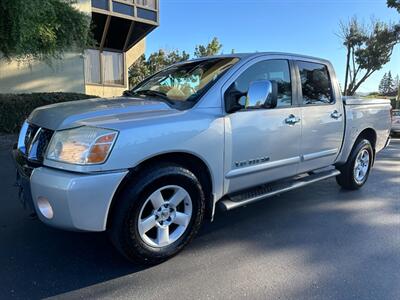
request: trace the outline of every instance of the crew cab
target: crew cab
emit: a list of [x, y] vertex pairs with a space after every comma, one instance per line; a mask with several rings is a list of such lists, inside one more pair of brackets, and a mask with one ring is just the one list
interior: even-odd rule
[[376, 156], [389, 142], [391, 117], [389, 100], [342, 98], [338, 82], [332, 64], [327, 60], [300, 55], [280, 53], [258, 53], [213, 56], [175, 64], [149, 77], [121, 97], [105, 99], [94, 99], [50, 105], [35, 109], [22, 126], [18, 143], [13, 151], [17, 167], [21, 198], [27, 207], [31, 207], [41, 221], [49, 225], [69, 230], [86, 231], [107, 231], [114, 245], [128, 259], [135, 262], [151, 264], [162, 262], [179, 252], [195, 236], [204, 219], [213, 219], [217, 206], [229, 210], [334, 176], [343, 189], [358, 189], [365, 184]]

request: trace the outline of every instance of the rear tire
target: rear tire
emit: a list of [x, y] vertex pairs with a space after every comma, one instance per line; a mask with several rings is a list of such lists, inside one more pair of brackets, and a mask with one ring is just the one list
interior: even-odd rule
[[342, 173], [335, 178], [337, 182], [342, 188], [350, 190], [355, 190], [360, 188], [364, 185], [368, 178], [373, 161], [374, 157], [374, 153], [370, 141], [363, 139], [359, 139], [356, 143], [346, 163], [338, 168]]
[[202, 224], [205, 208], [205, 197], [199, 181], [193, 173], [182, 167], [175, 165], [164, 165], [153, 167], [136, 176], [136, 180], [130, 184], [119, 194], [111, 219], [111, 224], [108, 232], [112, 242], [122, 255], [132, 262], [149, 265], [158, 264], [170, 258], [178, 253], [194, 238]]

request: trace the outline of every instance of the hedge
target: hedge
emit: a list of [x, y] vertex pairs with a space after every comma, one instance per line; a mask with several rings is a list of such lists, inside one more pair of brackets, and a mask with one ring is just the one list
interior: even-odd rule
[[0, 94], [0, 132], [7, 133], [17, 133], [19, 130], [23, 122], [35, 108], [46, 105], [56, 103], [79, 100], [97, 97], [78, 93], [43, 93], [21, 94]]

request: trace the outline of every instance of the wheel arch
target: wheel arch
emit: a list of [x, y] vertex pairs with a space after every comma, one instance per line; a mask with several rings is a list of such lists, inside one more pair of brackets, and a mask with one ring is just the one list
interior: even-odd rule
[[334, 164], [338, 167], [339, 167], [345, 164], [356, 146], [361, 139], [367, 139], [371, 144], [373, 151], [373, 162], [375, 159], [376, 149], [375, 149], [377, 141], [377, 135], [376, 131], [372, 128], [371, 127], [367, 127], [362, 130], [361, 131], [355, 138], [350, 139], [350, 136], [346, 136], [344, 137], [345, 141], [345, 147], [342, 151], [341, 157], [339, 161]]
[[360, 132], [360, 133], [356, 139], [354, 144], [353, 147], [356, 145], [357, 141], [364, 138], [368, 140], [371, 144], [374, 151], [375, 152], [376, 143], [377, 139], [377, 135], [375, 130], [371, 128], [367, 128]]
[[375, 130], [371, 128], [367, 128], [360, 132], [360, 133], [356, 139], [353, 146], [352, 150], [357, 146], [357, 142], [362, 139], [364, 139], [368, 140], [371, 144], [373, 152], [372, 162], [372, 166], [373, 165], [375, 161], [376, 151], [375, 147], [376, 147], [377, 138], [377, 134]]
[[167, 163], [176, 164], [186, 168], [192, 172], [199, 180], [205, 193], [206, 205], [206, 213], [205, 217], [211, 220], [214, 212], [213, 179], [210, 169], [203, 159], [196, 155], [191, 153], [178, 151], [179, 152], [171, 152], [159, 154], [148, 158], [139, 163], [138, 165], [130, 169], [128, 173], [118, 187], [111, 202], [107, 217], [107, 223], [106, 228], [109, 228], [110, 222], [114, 213], [114, 209], [118, 200], [118, 196], [123, 190], [127, 184], [133, 181], [146, 169], [150, 167], [153, 167], [161, 163]]

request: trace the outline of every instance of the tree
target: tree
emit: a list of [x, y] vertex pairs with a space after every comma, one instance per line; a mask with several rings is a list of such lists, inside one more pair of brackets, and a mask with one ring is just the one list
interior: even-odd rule
[[340, 23], [341, 31], [339, 35], [341, 37], [343, 45], [346, 47], [347, 54], [345, 78], [344, 95], [353, 95], [362, 84], [376, 71], [381, 69], [390, 59], [394, 47], [400, 40], [400, 25], [387, 24], [377, 21], [373, 21], [369, 29], [358, 22], [357, 18], [353, 17], [348, 23]]
[[382, 78], [379, 85], [379, 91], [380, 95], [385, 95], [387, 92], [387, 73], [385, 73]]
[[389, 96], [397, 96], [399, 92], [400, 81], [399, 76], [400, 75], [396, 75], [396, 77], [392, 79], [391, 85], [390, 88]]
[[[173, 51], [166, 51], [161, 49], [156, 52], [152, 53], [147, 60], [144, 54], [129, 68], [129, 82], [131, 87], [135, 86], [149, 76], [175, 63], [185, 61], [189, 59], [190, 55], [184, 51], [181, 52], [177, 50]], [[221, 50], [222, 46], [217, 38], [213, 38], [211, 42], [206, 45], [198, 45], [195, 47], [194, 56], [199, 58], [200, 57], [208, 56], [217, 54]]]
[[178, 62], [185, 61], [189, 59], [189, 55], [184, 51], [180, 52], [177, 50], [170, 52], [161, 49], [156, 52], [152, 53], [147, 60], [144, 54], [129, 68], [129, 80], [130, 86], [134, 86], [141, 82], [147, 77], [167, 67], [168, 66]]
[[397, 9], [397, 10], [400, 14], [400, 0], [387, 0], [387, 5], [388, 7]]
[[384, 74], [380, 82], [379, 87], [379, 94], [383, 96], [395, 96], [398, 94], [399, 90], [400, 80], [398, 74], [394, 79], [391, 73], [391, 71], [388, 71], [390, 72]]
[[353, 17], [347, 24], [340, 21], [340, 31], [339, 36], [343, 39], [343, 44], [346, 48], [347, 53], [346, 58], [345, 83], [343, 95], [347, 95], [348, 80], [352, 81], [352, 75], [350, 69], [350, 59], [353, 58], [353, 69], [355, 68], [354, 59], [354, 55], [356, 47], [359, 47], [366, 41], [365, 30], [362, 25], [359, 24], [357, 18]]
[[397, 76], [397, 108], [399, 108], [400, 104], [400, 83], [399, 76]]
[[201, 45], [197, 45], [195, 48], [194, 56], [199, 58], [200, 57], [210, 56], [218, 54], [219, 51], [221, 50], [222, 46], [219, 41], [218, 38], [214, 37], [210, 43], [205, 46]]
[[389, 96], [393, 94], [394, 90], [394, 81], [392, 76], [391, 71], [389, 71], [387, 77], [387, 83], [386, 81], [387, 89], [387, 95], [389, 95]]
[[3, 59], [7, 59], [30, 60], [35, 59], [48, 61], [53, 58], [61, 58], [64, 52], [72, 47], [76, 47], [82, 50], [88, 46], [91, 42], [90, 35], [90, 18], [72, 6], [75, 1], [71, 0], [2, 0], [0, 3], [0, 50]]
[[185, 52], [186, 51], [180, 52], [177, 50], [169, 52], [163, 51], [165, 50], [160, 49], [159, 51], [154, 53], [150, 55], [147, 61], [148, 68], [150, 74], [153, 74], [175, 63], [184, 61], [189, 59], [190, 55]]
[[399, 75], [397, 75], [394, 80], [393, 82], [393, 86], [392, 88], [395, 95], [397, 95], [399, 93], [400, 85], [400, 80]]

